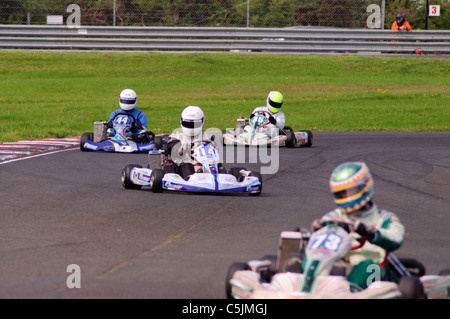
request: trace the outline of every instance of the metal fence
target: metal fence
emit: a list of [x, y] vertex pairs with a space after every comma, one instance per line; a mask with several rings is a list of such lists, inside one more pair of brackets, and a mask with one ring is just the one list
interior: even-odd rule
[[428, 31], [396, 32], [389, 30], [379, 30], [299, 27], [289, 28], [236, 28], [180, 27], [101, 27], [89, 26], [78, 28], [69, 28], [65, 26], [16, 26], [0, 25], [0, 48], [35, 49], [118, 50], [173, 51], [199, 51], [297, 53], [386, 54], [414, 54], [418, 51], [423, 54], [438, 55], [450, 55], [450, 31]]
[[385, 0], [199, 0], [195, 1], [189, 0], [85, 0], [81, 1], [71, 0], [0, 0], [0, 24], [16, 24], [43, 25], [49, 23], [64, 24], [78, 18], [81, 25], [86, 26], [187, 26], [210, 27], [276, 27], [309, 26], [350, 28], [374, 28], [383, 29], [385, 18], [384, 14]]

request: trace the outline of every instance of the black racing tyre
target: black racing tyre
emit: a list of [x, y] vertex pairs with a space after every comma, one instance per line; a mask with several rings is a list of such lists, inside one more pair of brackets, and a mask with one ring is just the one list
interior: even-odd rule
[[305, 130], [301, 132], [306, 132], [307, 134], [307, 136], [308, 140], [306, 144], [302, 145], [304, 147], [311, 147], [313, 142], [313, 134], [312, 132], [308, 130]]
[[425, 266], [419, 261], [413, 258], [405, 258], [401, 257], [403, 258], [399, 258], [400, 262], [402, 263], [405, 268], [407, 268], [410, 273], [415, 276], [420, 277], [424, 275], [425, 275], [426, 271]]
[[252, 172], [248, 175], [251, 176], [257, 177], [261, 184], [260, 189], [260, 191], [256, 193], [251, 193], [248, 195], [253, 196], [257, 196], [261, 195], [263, 186], [263, 180], [261, 174], [258, 172]]
[[163, 148], [163, 138], [160, 136], [155, 136], [154, 138], [155, 148], [159, 150]]
[[242, 180], [242, 175], [240, 174], [240, 170], [246, 170], [246, 168], [242, 167], [233, 167], [228, 170], [228, 174], [235, 176], [238, 181], [238, 182]]
[[141, 189], [142, 187], [142, 185], [137, 185], [131, 182], [130, 177], [131, 170], [136, 167], [138, 168], [142, 168], [142, 166], [137, 164], [128, 164], [123, 168], [122, 173], [122, 186], [126, 189]]
[[164, 171], [161, 169], [155, 169], [152, 171], [151, 178], [151, 182], [152, 192], [157, 193], [161, 193], [163, 190], [163, 183]]
[[441, 270], [438, 274], [440, 276], [450, 276], [450, 269], [445, 269]]
[[235, 272], [237, 271], [244, 270], [250, 270], [250, 268], [247, 263], [238, 262], [234, 262], [228, 269], [226, 277], [225, 288], [226, 298], [229, 299], [233, 299], [232, 292], [232, 287], [230, 283], [230, 281], [233, 277]]
[[88, 140], [93, 141], [93, 133], [91, 132], [85, 132], [87, 133], [83, 133], [80, 138], [80, 150], [83, 151], [89, 151], [89, 149], [84, 148], [84, 145], [87, 139]]
[[425, 297], [424, 288], [422, 283], [419, 278], [420, 277], [414, 276], [403, 276], [405, 277], [401, 277], [398, 285], [402, 296], [402, 299], [424, 299]]
[[289, 148], [294, 148], [296, 143], [296, 141], [295, 134], [291, 131], [286, 131], [286, 147]]

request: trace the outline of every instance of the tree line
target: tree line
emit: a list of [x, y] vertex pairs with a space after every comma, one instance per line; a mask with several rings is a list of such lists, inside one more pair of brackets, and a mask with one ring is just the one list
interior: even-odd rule
[[[0, 5], [0, 24], [46, 24], [46, 15], [63, 15], [65, 19], [70, 15], [65, 11], [69, 4], [79, 4], [81, 11], [81, 25], [120, 26], [181, 26], [244, 27], [248, 25], [252, 27], [275, 27], [308, 26], [351, 28], [367, 28], [366, 21], [369, 14], [366, 10], [367, 6], [373, 3], [381, 5], [381, 0], [250, 0], [249, 16], [247, 21], [247, 0], [116, 0], [114, 6], [114, 0], [1, 0]], [[425, 29], [425, 0], [386, 0], [385, 28], [389, 28], [398, 13], [402, 13], [415, 29]], [[429, 0], [430, 4], [441, 4], [441, 16], [428, 18], [428, 29], [450, 29], [450, 3], [445, 0]]]

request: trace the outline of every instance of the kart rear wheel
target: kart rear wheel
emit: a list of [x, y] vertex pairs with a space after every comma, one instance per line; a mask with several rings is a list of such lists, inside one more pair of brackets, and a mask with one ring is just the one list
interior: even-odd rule
[[256, 193], [251, 193], [248, 195], [253, 196], [257, 196], [261, 195], [262, 190], [263, 186], [263, 180], [261, 174], [258, 172], [252, 172], [248, 175], [251, 176], [257, 177], [261, 184], [260, 189], [260, 191]]
[[296, 141], [295, 134], [291, 131], [286, 131], [286, 146], [287, 148], [291, 148], [295, 147]]
[[137, 185], [132, 182], [131, 182], [130, 178], [131, 170], [134, 168], [142, 168], [142, 166], [137, 164], [129, 164], [125, 166], [122, 171], [122, 186], [126, 189], [141, 189], [142, 187], [142, 185]]
[[403, 276], [405, 277], [401, 277], [398, 285], [402, 296], [402, 299], [424, 299], [425, 297], [424, 288], [422, 283], [419, 278], [420, 277], [414, 276]]
[[155, 148], [159, 150], [163, 148], [163, 138], [160, 136], [155, 136], [154, 138]]
[[438, 274], [440, 276], [450, 276], [450, 269], [445, 269], [441, 270]]
[[233, 299], [232, 292], [232, 287], [230, 281], [233, 277], [235, 272], [237, 271], [246, 270], [250, 270], [250, 268], [247, 263], [237, 262], [232, 264], [229, 268], [227, 272], [226, 279], [225, 288], [226, 298], [229, 299]]
[[85, 132], [87, 133], [83, 133], [80, 138], [80, 150], [83, 151], [89, 151], [88, 149], [84, 148], [84, 145], [87, 139], [88, 140], [93, 141], [93, 133], [89, 132]]
[[152, 192], [157, 193], [161, 193], [163, 190], [163, 183], [164, 171], [161, 169], [154, 169], [152, 172], [151, 176], [151, 180], [150, 183], [152, 188]]

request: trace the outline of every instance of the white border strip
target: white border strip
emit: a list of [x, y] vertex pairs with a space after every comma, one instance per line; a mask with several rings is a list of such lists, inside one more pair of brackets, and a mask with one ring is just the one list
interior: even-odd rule
[[15, 158], [10, 160], [1, 161], [0, 164], [0, 165], [7, 164], [13, 162], [29, 159], [33, 158], [38, 157], [55, 154], [56, 153], [62, 152], [75, 150], [79, 150], [79, 148], [67, 148], [65, 149], [48, 152], [38, 154], [29, 156]]

